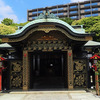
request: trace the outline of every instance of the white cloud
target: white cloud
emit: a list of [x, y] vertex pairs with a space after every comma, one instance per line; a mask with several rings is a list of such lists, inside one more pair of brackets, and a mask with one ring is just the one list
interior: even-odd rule
[[77, 2], [80, 1], [78, 2], [86, 1], [88, 0], [71, 0], [71, 2]]
[[4, 18], [8, 18], [13, 19], [14, 22], [18, 22], [18, 18], [17, 17], [14, 13], [14, 12], [10, 6], [5, 4], [3, 1], [4, 0], [0, 0], [0, 23]]

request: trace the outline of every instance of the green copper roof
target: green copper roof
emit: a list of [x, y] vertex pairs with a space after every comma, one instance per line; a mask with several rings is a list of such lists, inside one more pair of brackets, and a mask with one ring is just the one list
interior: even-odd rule
[[48, 19], [46, 18], [58, 19], [60, 17], [56, 17], [52, 12], [51, 14], [48, 10], [47, 13], [45, 10], [44, 12], [40, 14], [40, 15], [35, 18], [36, 19]]
[[4, 44], [0, 44], [0, 48], [11, 48], [12, 46], [7, 43], [2, 43]]
[[17, 35], [21, 33], [28, 27], [35, 24], [47, 22], [49, 23], [50, 22], [61, 24], [65, 26], [70, 29], [70, 30], [76, 34], [86, 34], [84, 31], [80, 32], [77, 31], [71, 26], [65, 22], [61, 20], [57, 19], [54, 19], [49, 18], [45, 19], [40, 19], [34, 20], [25, 25], [21, 30], [16, 31], [16, 33], [10, 34], [9, 35], [9, 36], [13, 35]]
[[84, 46], [100, 46], [100, 42], [92, 41], [91, 40], [87, 42]]

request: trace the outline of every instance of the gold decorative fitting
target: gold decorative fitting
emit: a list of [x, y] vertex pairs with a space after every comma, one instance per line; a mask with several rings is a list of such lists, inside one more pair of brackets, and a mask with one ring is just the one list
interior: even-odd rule
[[81, 63], [76, 62], [76, 70], [78, 71], [82, 71], [83, 70], [83, 66], [85, 66]]
[[22, 71], [23, 67], [22, 69], [22, 62], [20, 61], [12, 61], [11, 64], [11, 69], [10, 70], [11, 74], [10, 81], [11, 85], [10, 83], [11, 89], [16, 88], [17, 88], [21, 89], [22, 87], [23, 78], [22, 75], [23, 74]]
[[84, 85], [84, 75], [79, 75], [81, 76], [76, 77], [75, 84], [76, 82], [76, 85], [80, 86]]
[[45, 31], [43, 32], [48, 33], [53, 30], [57, 30], [55, 28], [49, 27], [41, 27], [43, 28], [38, 28], [38, 31]]
[[82, 59], [84, 60], [76, 59], [78, 60], [74, 60], [74, 87], [82, 87], [80, 88], [85, 87], [87, 86], [87, 80], [86, 82], [87, 78], [87, 71], [86, 64], [86, 60]]
[[[29, 44], [26, 44], [26, 47], [24, 46], [24, 50], [29, 50], [31, 52], [31, 50], [42, 50], [46, 48], [46, 49], [50, 49], [51, 48], [53, 50], [54, 49], [54, 50], [62, 50], [62, 49], [67, 50], [68, 49], [68, 46], [67, 46], [68, 44], [64, 44], [63, 41], [60, 40], [60, 41], [58, 40], [55, 41], [55, 40], [37, 40], [35, 42], [34, 41], [33, 42], [27, 42], [30, 43], [30, 45]], [[25, 49], [25, 48], [28, 48], [28, 49]], [[49, 48], [49, 47], [51, 47]]]
[[54, 50], [58, 49], [56, 48], [58, 47], [54, 47]]
[[35, 46], [33, 49], [36, 50]]
[[62, 47], [59, 47], [59, 49], [62, 49]]
[[44, 47], [44, 51], [45, 50], [48, 48]]
[[53, 47], [49, 47], [50, 51], [52, 48]]
[[43, 36], [40, 38], [36, 40], [59, 40], [53, 36], [47, 35], [44, 36]]
[[39, 47], [39, 51], [40, 50], [43, 48]]
[[58, 41], [58, 43], [61, 43], [63, 41]]
[[67, 45], [66, 47], [65, 45], [64, 49], [68, 49]]

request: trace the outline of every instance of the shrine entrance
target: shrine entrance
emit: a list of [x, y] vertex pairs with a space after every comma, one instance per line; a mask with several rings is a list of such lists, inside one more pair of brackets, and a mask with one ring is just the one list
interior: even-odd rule
[[30, 53], [30, 60], [31, 58], [30, 66], [31, 64], [30, 69], [30, 89], [62, 89], [67, 87], [67, 69], [66, 65], [68, 64], [66, 64], [67, 60], [66, 56], [67, 52], [57, 51], [53, 51], [51, 52], [38, 52]]
[[[83, 62], [77, 61], [73, 61], [75, 57], [76, 58], [82, 58], [84, 53], [82, 47], [88, 40], [92, 40], [92, 35], [85, 33], [84, 31], [80, 32], [76, 31], [75, 29], [65, 22], [62, 21], [57, 18], [55, 18], [53, 14], [48, 13], [44, 13], [35, 20], [31, 22], [30, 22], [26, 25], [20, 30], [13, 34], [4, 36], [1, 37], [3, 43], [7, 43], [14, 47], [16, 52], [13, 57], [13, 51], [12, 54], [13, 62], [11, 59], [10, 66], [10, 73], [11, 71], [10, 78], [10, 84], [11, 88], [16, 88], [25, 90], [34, 89], [52, 89], [57, 88], [55, 89], [64, 88], [73, 89], [75, 85], [76, 87], [83, 86], [86, 82], [84, 75], [87, 75], [85, 74], [81, 75], [80, 67], [78, 66], [82, 65], [83, 71], [87, 70], [85, 66], [87, 64], [85, 64], [83, 68]], [[82, 86], [79, 82], [81, 76], [82, 82], [83, 80]], [[77, 65], [76, 63], [73, 71], [73, 62], [77, 63]], [[10, 57], [10, 53], [9, 51], [9, 55]], [[76, 82], [75, 84], [73, 83]]]

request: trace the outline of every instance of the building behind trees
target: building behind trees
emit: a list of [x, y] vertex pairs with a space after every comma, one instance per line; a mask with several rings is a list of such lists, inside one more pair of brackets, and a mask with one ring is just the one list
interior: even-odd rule
[[70, 4], [57, 5], [48, 7], [42, 8], [31, 9], [27, 11], [27, 21], [31, 21], [33, 20], [42, 13], [48, 9], [49, 12], [55, 14], [57, 17], [62, 18], [66, 17], [71, 18], [77, 20], [85, 17], [96, 16], [100, 16], [100, 0], [89, 0], [87, 1], [82, 2], [68, 3]]

